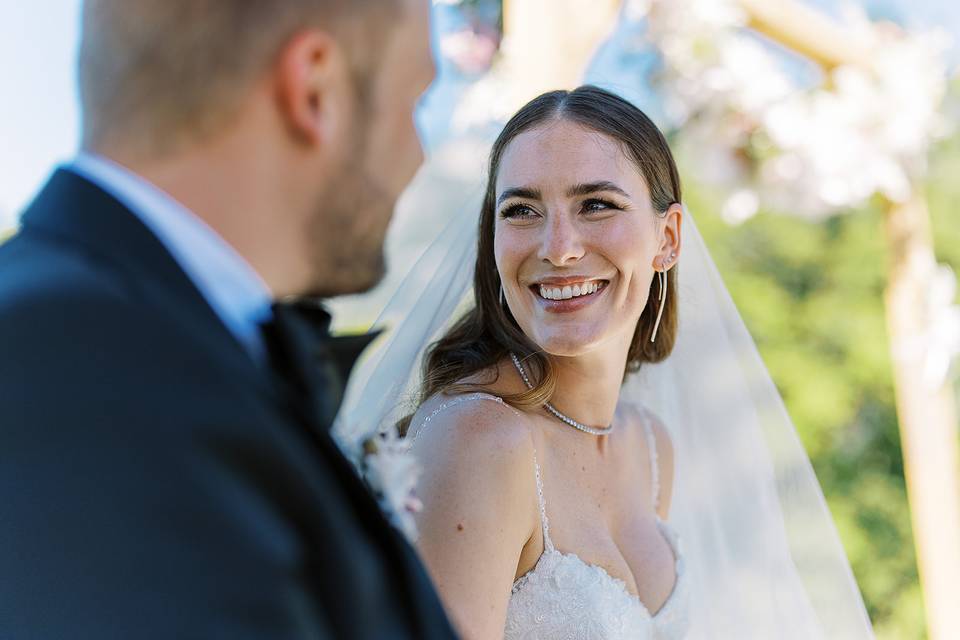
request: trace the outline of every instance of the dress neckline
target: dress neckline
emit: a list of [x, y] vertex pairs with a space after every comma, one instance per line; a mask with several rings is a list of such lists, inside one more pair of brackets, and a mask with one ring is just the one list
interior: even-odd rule
[[516, 593], [523, 589], [528, 580], [543, 569], [545, 558], [552, 556], [575, 562], [587, 569], [599, 572], [604, 581], [613, 585], [632, 601], [638, 605], [645, 616], [649, 619], [654, 620], [670, 606], [675, 599], [683, 574], [683, 558], [676, 533], [669, 524], [656, 515], [656, 522], [670, 548], [674, 558], [673, 564], [675, 577], [673, 587], [667, 598], [656, 613], [652, 613], [637, 594], [631, 592], [624, 581], [611, 575], [604, 567], [587, 562], [574, 552], [565, 552], [555, 548], [552, 544], [544, 549], [533, 568], [514, 581], [511, 592]]

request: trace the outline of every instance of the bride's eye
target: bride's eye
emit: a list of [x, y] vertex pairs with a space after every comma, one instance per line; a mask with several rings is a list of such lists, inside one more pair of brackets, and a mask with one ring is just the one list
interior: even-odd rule
[[500, 217], [505, 219], [524, 220], [528, 220], [538, 215], [532, 208], [524, 204], [514, 204], [503, 209], [500, 214]]
[[597, 198], [592, 198], [583, 202], [583, 211], [587, 213], [594, 213], [599, 212], [621, 210], [621, 207], [610, 201]]

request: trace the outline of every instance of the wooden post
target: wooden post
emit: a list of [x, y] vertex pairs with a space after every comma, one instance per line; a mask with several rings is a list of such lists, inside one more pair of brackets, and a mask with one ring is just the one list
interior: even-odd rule
[[886, 311], [891, 347], [904, 464], [920, 578], [923, 588], [930, 639], [937, 640], [960, 638], [960, 505], [960, 483], [957, 478], [960, 465], [955, 397], [949, 384], [932, 387], [924, 380], [924, 351], [917, 348], [916, 337], [924, 334], [930, 325], [925, 298], [933, 275], [935, 265], [929, 228], [929, 217], [923, 197], [917, 195], [905, 204], [890, 204], [886, 213], [885, 228], [889, 253]]

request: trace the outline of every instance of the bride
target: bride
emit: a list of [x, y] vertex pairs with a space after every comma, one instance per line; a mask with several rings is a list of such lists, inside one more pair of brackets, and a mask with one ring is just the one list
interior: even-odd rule
[[[354, 374], [336, 432], [345, 449], [354, 451], [372, 430], [389, 435], [397, 421], [423, 470], [416, 491], [423, 507], [416, 517], [419, 551], [455, 624], [464, 637], [594, 640], [700, 638], [872, 638], [869, 620], [812, 468], [779, 397], [682, 201], [678, 173], [664, 137], [638, 108], [606, 90], [587, 86], [541, 95], [515, 113], [493, 144], [480, 216], [452, 216], [448, 227], [407, 276], [384, 314], [403, 319]], [[411, 368], [423, 360], [412, 406], [406, 402]], [[428, 172], [419, 207], [436, 206], [432, 191]]]
[[678, 323], [673, 268], [680, 257], [681, 197], [678, 175], [667, 144], [651, 121], [627, 102], [597, 88], [584, 87], [575, 91], [546, 93], [521, 109], [509, 122], [493, 146], [488, 188], [482, 209], [474, 288], [478, 303], [430, 351], [424, 367], [423, 402], [410, 422], [413, 451], [425, 469], [418, 490], [425, 507], [418, 519], [419, 550], [455, 623], [466, 638], [554, 638], [680, 638], [685, 630], [687, 601], [679, 542], [667, 523], [673, 474], [672, 445], [667, 431], [645, 407], [620, 401], [619, 392], [625, 375], [670, 354]]

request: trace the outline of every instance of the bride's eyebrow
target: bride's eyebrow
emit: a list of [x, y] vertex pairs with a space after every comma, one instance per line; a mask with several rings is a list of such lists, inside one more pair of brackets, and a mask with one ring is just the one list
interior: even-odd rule
[[597, 181], [599, 182], [584, 183], [578, 184], [570, 188], [567, 192], [567, 197], [583, 196], [598, 192], [610, 192], [618, 194], [629, 199], [630, 195], [625, 191], [612, 182], [606, 181]]
[[510, 198], [516, 197], [534, 200], [541, 200], [541, 193], [539, 190], [525, 187], [512, 187], [504, 190], [497, 199], [497, 207], [506, 200]]
[[[596, 181], [598, 182], [582, 183], [572, 186], [567, 192], [567, 197], [575, 197], [588, 195], [599, 192], [609, 192], [618, 194], [626, 198], [631, 198], [630, 194], [612, 182], [608, 181]], [[515, 197], [533, 200], [542, 200], [542, 195], [539, 189], [525, 187], [513, 187], [504, 190], [497, 199], [497, 207], [507, 199]]]

